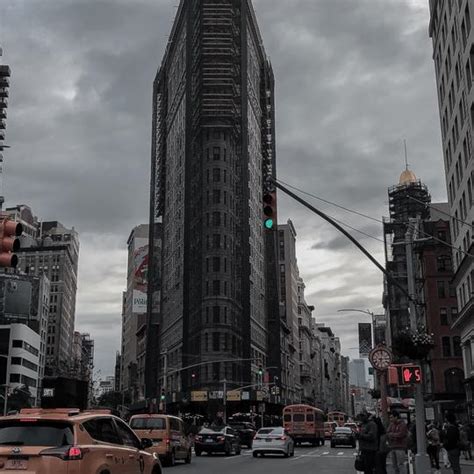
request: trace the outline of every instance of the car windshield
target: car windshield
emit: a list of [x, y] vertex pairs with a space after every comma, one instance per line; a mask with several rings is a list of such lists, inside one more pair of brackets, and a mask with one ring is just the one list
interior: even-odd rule
[[199, 433], [202, 434], [222, 433], [224, 432], [226, 427], [224, 426], [212, 426], [210, 427], [201, 429]]
[[61, 422], [41, 421], [19, 421], [0, 422], [0, 445], [25, 446], [48, 446], [53, 447], [71, 445], [74, 443], [74, 438], [71, 424]]
[[155, 429], [158, 430], [162, 430], [166, 429], [166, 420], [163, 418], [133, 418], [130, 423], [131, 429], [142, 430], [151, 430]]
[[260, 435], [276, 434], [280, 434], [283, 432], [283, 428], [277, 427], [279, 428], [264, 428], [259, 430], [258, 433]]
[[338, 434], [345, 434], [350, 433], [352, 432], [351, 428], [345, 427], [339, 427], [335, 429], [335, 433]]

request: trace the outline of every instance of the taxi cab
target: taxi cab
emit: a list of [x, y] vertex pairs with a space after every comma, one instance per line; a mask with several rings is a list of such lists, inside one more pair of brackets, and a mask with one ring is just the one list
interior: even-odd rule
[[130, 425], [139, 438], [150, 438], [153, 444], [147, 451], [155, 454], [159, 456], [164, 465], [173, 466], [177, 460], [181, 460], [188, 464], [191, 463], [192, 455], [192, 449], [191, 444], [185, 431], [184, 423], [180, 418], [173, 416], [161, 414], [139, 414], [131, 417], [130, 421]]
[[147, 474], [161, 474], [161, 464], [157, 457], [143, 450], [151, 445], [151, 440], [140, 440], [126, 423], [106, 410], [82, 411], [71, 409], [23, 409], [16, 415], [0, 418], [0, 473], [26, 472], [33, 474], [130, 474], [134, 473]]

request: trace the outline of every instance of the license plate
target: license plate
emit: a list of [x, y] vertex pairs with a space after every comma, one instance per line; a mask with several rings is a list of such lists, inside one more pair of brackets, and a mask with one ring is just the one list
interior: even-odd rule
[[27, 470], [28, 466], [28, 461], [26, 460], [8, 459], [5, 466], [6, 470]]
[[206, 439], [205, 442], [208, 443], [212, 443], [215, 441], [212, 439]]
[[272, 439], [266, 439], [266, 442], [272, 442]]

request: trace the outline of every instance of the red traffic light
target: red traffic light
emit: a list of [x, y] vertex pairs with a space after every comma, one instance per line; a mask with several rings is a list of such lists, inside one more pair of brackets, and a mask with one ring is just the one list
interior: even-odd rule
[[406, 366], [402, 367], [402, 379], [404, 384], [417, 384], [422, 382], [422, 371], [420, 366]]
[[4, 218], [0, 223], [0, 267], [10, 267], [15, 268], [18, 263], [18, 258], [13, 252], [20, 250], [20, 239], [18, 238], [23, 232], [23, 226], [19, 223], [13, 221], [8, 218]]

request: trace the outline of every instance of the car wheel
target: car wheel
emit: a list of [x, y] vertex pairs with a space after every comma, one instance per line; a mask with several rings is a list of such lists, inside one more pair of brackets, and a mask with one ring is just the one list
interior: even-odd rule
[[225, 448], [225, 454], [226, 456], [230, 456], [231, 454], [231, 447], [227, 446]]
[[199, 457], [201, 456], [202, 452], [199, 450], [195, 450], [195, 455]]
[[234, 454], [239, 455], [241, 454], [241, 448], [239, 444], [238, 447], [236, 449], [236, 453]]
[[291, 457], [294, 457], [295, 451], [294, 446], [290, 454]]
[[168, 457], [168, 463], [167, 461], [168, 466], [172, 467], [175, 466], [176, 462], [175, 452], [173, 450]]
[[191, 450], [189, 450], [187, 455], [185, 459], [185, 463], [188, 464], [190, 464], [192, 459], [192, 454]]
[[258, 457], [258, 452], [253, 452], [252, 455], [255, 459], [256, 458]]
[[288, 458], [290, 454], [290, 451], [289, 446], [287, 450], [284, 454], [284, 457], [287, 458]]
[[351, 447], [354, 448], [356, 448], [356, 443], [352, 443]]
[[335, 444], [333, 443], [331, 443], [331, 448], [335, 448]]

